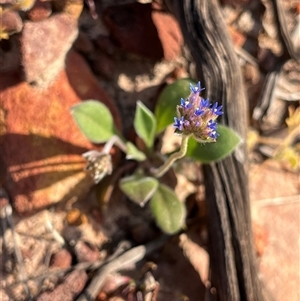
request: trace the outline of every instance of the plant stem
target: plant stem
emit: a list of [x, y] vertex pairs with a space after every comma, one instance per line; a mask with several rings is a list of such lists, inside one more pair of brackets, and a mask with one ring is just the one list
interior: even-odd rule
[[163, 165], [156, 169], [152, 169], [151, 171], [154, 177], [158, 178], [164, 175], [170, 168], [175, 161], [181, 158], [185, 155], [187, 151], [188, 141], [190, 136], [183, 135], [182, 138], [180, 150], [177, 152], [172, 154]]
[[113, 145], [116, 144], [122, 151], [126, 153], [126, 146], [123, 142], [119, 136], [115, 135], [114, 135], [107, 141], [103, 148], [102, 153], [109, 154], [110, 151]]

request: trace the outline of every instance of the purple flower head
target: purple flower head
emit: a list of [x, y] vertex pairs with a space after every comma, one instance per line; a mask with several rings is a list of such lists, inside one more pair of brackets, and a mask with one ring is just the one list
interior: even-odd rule
[[185, 99], [181, 98], [180, 103], [177, 107], [177, 117], [174, 118], [175, 133], [189, 136], [192, 135], [197, 141], [202, 142], [215, 142], [219, 135], [217, 132], [217, 124], [216, 120], [219, 116], [223, 114], [222, 110], [222, 106], [219, 106], [217, 102], [212, 105], [209, 101], [209, 99], [205, 99], [200, 96], [200, 92], [204, 90], [204, 88], [201, 88], [201, 84], [199, 81], [196, 86], [190, 85], [191, 94]]

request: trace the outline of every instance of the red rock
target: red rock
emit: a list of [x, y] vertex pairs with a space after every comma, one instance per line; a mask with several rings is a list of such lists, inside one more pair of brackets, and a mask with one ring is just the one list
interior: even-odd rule
[[69, 251], [65, 249], [62, 249], [60, 250], [52, 256], [51, 260], [50, 265], [52, 268], [67, 268], [71, 266], [72, 262], [72, 256]]
[[27, 13], [28, 19], [35, 22], [43, 20], [47, 18], [51, 15], [52, 11], [51, 5], [50, 1], [48, 1], [36, 0], [34, 5]]
[[65, 59], [67, 52], [68, 52], [77, 36], [78, 32], [77, 20], [64, 13], [59, 13], [39, 22], [34, 22], [28, 21], [24, 23], [24, 28], [21, 37], [21, 60], [26, 81], [40, 87], [45, 87], [49, 86], [64, 67]]
[[85, 196], [92, 184], [91, 178], [83, 170], [85, 162], [81, 156], [83, 152], [96, 147], [89, 142], [79, 130], [70, 113], [70, 107], [85, 99], [98, 99], [110, 108], [115, 119], [116, 125], [120, 128], [120, 119], [117, 109], [106, 93], [102, 90], [82, 57], [75, 52], [71, 52], [67, 57], [66, 66], [66, 71], [61, 71], [58, 77], [51, 87], [42, 91], [21, 80], [20, 74], [7, 74], [1, 78], [0, 99], [0, 124], [1, 134], [0, 155], [3, 162], [0, 166], [0, 180], [12, 198], [13, 205], [18, 213], [30, 212], [75, 196]]
[[181, 31], [179, 26], [177, 22], [173, 16], [160, 10], [152, 10], [152, 19], [157, 30], [160, 41], [162, 45], [163, 51], [163, 55], [164, 59], [170, 61], [176, 59], [180, 55], [183, 44], [183, 39]]
[[78, 262], [94, 262], [99, 259], [99, 253], [98, 249], [94, 246], [83, 241], [79, 240], [76, 244], [74, 249], [76, 256]]
[[143, 56], [152, 59], [159, 60], [163, 58], [167, 60], [171, 60], [177, 57], [180, 53], [183, 40], [179, 27], [176, 21], [171, 15], [159, 10], [153, 9], [151, 4], [146, 4], [134, 3], [132, 4], [121, 5], [108, 7], [103, 14], [103, 20], [109, 29], [113, 40], [115, 40], [122, 50]]
[[73, 301], [83, 289], [88, 279], [88, 277], [85, 271], [74, 270], [74, 271], [67, 275], [62, 283], [55, 288], [52, 292], [45, 292], [40, 295], [37, 299], [37, 301], [55, 301], [53, 300]]

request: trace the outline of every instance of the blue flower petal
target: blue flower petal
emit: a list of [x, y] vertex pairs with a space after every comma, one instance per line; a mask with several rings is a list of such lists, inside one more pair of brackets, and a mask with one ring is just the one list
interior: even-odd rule
[[223, 106], [221, 105], [222, 106], [218, 106], [218, 102], [216, 102], [212, 107], [211, 109], [212, 113], [218, 116], [223, 114], [222, 109]]
[[210, 103], [208, 98], [206, 99], [201, 98], [201, 104], [200, 102], [201, 106], [201, 107], [205, 108], [209, 108], [211, 104]]
[[184, 118], [183, 116], [179, 119], [176, 117], [174, 117], [174, 121], [175, 123], [173, 124], [173, 128], [174, 127], [181, 131], [182, 130], [182, 126], [184, 122]]
[[206, 88], [201, 88], [201, 82], [199, 81], [195, 87], [191, 84], [190, 83], [190, 88], [191, 92], [196, 93], [197, 93], [205, 89]]
[[182, 98], [181, 98], [180, 102], [181, 100], [181, 106], [184, 108], [188, 109], [192, 107], [192, 103], [189, 102], [189, 101]]
[[201, 108], [197, 108], [194, 113], [196, 116], [200, 116], [203, 115], [205, 111], [200, 109]]

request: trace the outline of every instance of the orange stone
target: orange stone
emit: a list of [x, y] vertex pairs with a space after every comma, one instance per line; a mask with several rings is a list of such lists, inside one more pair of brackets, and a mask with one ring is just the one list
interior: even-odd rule
[[1, 74], [0, 91], [0, 161], [0, 182], [7, 190], [12, 200], [14, 207], [18, 213], [24, 213], [31, 212], [73, 197], [81, 197], [85, 195], [93, 184], [91, 179], [83, 170], [86, 161], [80, 155], [87, 150], [101, 148], [90, 143], [86, 137], [79, 130], [70, 113], [70, 107], [88, 98], [98, 99], [109, 107], [115, 119], [116, 124], [119, 129], [121, 124], [119, 114], [113, 102], [100, 86], [82, 57], [74, 51], [68, 55], [66, 62], [66, 70], [62, 71], [50, 87], [45, 90], [40, 90], [21, 80], [20, 74]]
[[158, 9], [158, 10], [153, 9], [152, 14], [152, 19], [157, 31], [159, 39], [161, 43], [163, 51], [163, 55], [165, 60], [170, 61], [174, 60], [181, 54], [182, 48], [184, 42], [180, 27], [176, 19], [170, 14], [162, 11]]
[[51, 15], [52, 12], [51, 3], [50, 1], [36, 0], [32, 8], [27, 12], [27, 16], [31, 21], [36, 22], [43, 20], [47, 18]]

